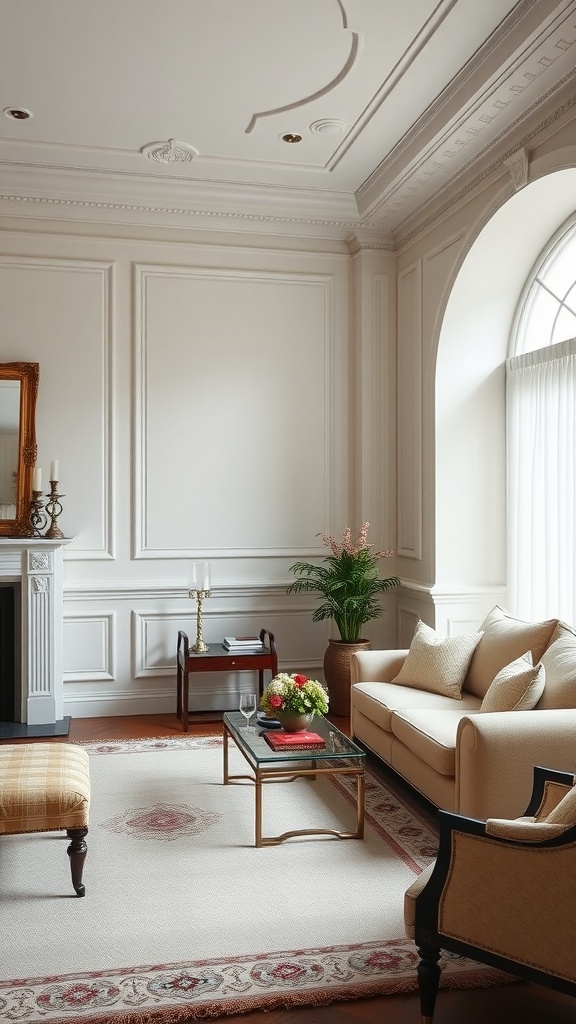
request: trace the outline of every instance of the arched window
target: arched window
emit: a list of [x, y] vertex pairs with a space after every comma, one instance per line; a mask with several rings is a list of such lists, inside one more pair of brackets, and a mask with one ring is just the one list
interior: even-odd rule
[[554, 237], [540, 257], [527, 283], [519, 306], [506, 377], [507, 436], [508, 590], [510, 608], [523, 618], [536, 619], [557, 616], [570, 622], [576, 621], [576, 547], [574, 534], [576, 527], [576, 218], [572, 218]]

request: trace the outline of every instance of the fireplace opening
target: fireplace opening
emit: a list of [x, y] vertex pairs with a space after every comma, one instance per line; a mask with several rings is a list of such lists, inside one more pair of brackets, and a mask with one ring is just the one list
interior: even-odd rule
[[20, 722], [20, 642], [20, 584], [8, 583], [0, 583], [0, 722]]

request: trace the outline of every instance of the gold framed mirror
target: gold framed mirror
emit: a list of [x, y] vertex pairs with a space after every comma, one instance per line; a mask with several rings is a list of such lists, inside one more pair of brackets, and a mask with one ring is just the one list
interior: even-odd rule
[[32, 475], [37, 455], [35, 420], [39, 377], [39, 364], [26, 362], [0, 363], [0, 535], [25, 536], [28, 530], [28, 518], [29, 504], [32, 494]]

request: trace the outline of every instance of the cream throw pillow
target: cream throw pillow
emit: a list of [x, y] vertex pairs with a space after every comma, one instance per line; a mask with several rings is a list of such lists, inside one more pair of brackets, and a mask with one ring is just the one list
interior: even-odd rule
[[545, 686], [546, 674], [542, 664], [532, 665], [532, 655], [529, 651], [501, 670], [496, 676], [488, 689], [480, 707], [480, 712], [489, 712], [523, 710], [530, 710], [534, 708], [541, 696]]
[[461, 700], [461, 690], [471, 657], [482, 633], [464, 634], [446, 638], [440, 636], [434, 629], [419, 621], [407, 656], [401, 670], [392, 682], [401, 685], [439, 694]]
[[546, 674], [546, 683], [544, 691], [538, 705], [538, 710], [545, 709], [565, 709], [576, 708], [576, 636], [566, 631], [552, 642], [542, 656], [542, 661]]
[[558, 620], [554, 619], [538, 622], [529, 622], [515, 618], [497, 605], [488, 615], [480, 627], [482, 637], [473, 655], [463, 688], [479, 697], [484, 697], [492, 681], [500, 670], [524, 654], [527, 650], [531, 650], [534, 665], [539, 662], [549, 642]]

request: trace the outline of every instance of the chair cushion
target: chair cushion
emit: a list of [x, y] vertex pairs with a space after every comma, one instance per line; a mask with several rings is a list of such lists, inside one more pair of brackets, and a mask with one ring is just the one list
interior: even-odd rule
[[533, 667], [531, 651], [528, 652], [500, 670], [490, 685], [482, 702], [480, 710], [486, 712], [521, 710], [530, 710], [535, 707], [544, 690], [546, 674], [542, 662]]
[[460, 700], [462, 686], [472, 655], [480, 639], [481, 633], [462, 634], [451, 637], [443, 637], [423, 622], [419, 621], [407, 656], [399, 673], [391, 680], [395, 684], [440, 694]]
[[90, 797], [89, 760], [86, 751], [74, 744], [59, 743], [41, 743], [11, 744], [0, 746], [0, 835], [87, 827]]
[[576, 708], [576, 636], [566, 630], [563, 634], [559, 634], [557, 639], [554, 639], [542, 656], [542, 664], [545, 668], [546, 678], [544, 690], [538, 703], [538, 709], [561, 709]]
[[531, 650], [534, 665], [539, 662], [558, 623], [557, 618], [540, 622], [529, 622], [515, 618], [497, 605], [488, 615], [480, 627], [482, 636], [473, 654], [463, 688], [483, 698], [491, 683], [500, 670], [524, 654], [527, 650]]
[[415, 916], [416, 902], [418, 897], [428, 882], [435, 866], [436, 861], [432, 861], [412, 883], [405, 893], [404, 900], [404, 924], [407, 937], [415, 939]]
[[539, 822], [530, 816], [511, 820], [505, 819], [486, 819], [486, 834], [522, 843], [537, 843], [556, 838], [566, 830], [566, 826], [545, 821]]

